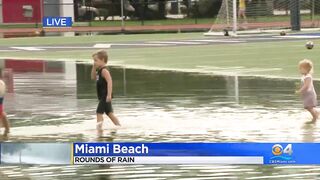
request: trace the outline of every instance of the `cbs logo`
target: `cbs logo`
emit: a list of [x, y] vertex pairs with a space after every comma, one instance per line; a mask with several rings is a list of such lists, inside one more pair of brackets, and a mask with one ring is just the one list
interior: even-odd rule
[[286, 154], [291, 155], [293, 152], [292, 148], [292, 144], [288, 144], [285, 148], [281, 147], [283, 146], [279, 144], [275, 144], [274, 146], [273, 144], [272, 150], [272, 154], [276, 156], [281, 156], [279, 155]]

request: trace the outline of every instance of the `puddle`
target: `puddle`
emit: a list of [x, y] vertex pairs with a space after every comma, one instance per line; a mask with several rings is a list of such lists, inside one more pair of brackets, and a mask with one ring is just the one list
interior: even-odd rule
[[[95, 88], [95, 82], [90, 80], [91, 65], [79, 62], [66, 62], [10, 60], [0, 60], [0, 67], [4, 73], [4, 79], [12, 91], [5, 96], [5, 109], [13, 126], [9, 138], [3, 140], [9, 142], [67, 142], [78, 141], [151, 142], [273, 142], [277, 141], [304, 142], [315, 142], [320, 140], [320, 130], [318, 126], [302, 126], [309, 116], [303, 109], [300, 99], [293, 93], [296, 86], [297, 80], [255, 78], [251, 77], [218, 76], [190, 73], [128, 69], [121, 67], [110, 67], [114, 85], [113, 89], [114, 95], [113, 104], [115, 112], [124, 127], [116, 129], [108, 119], [104, 125], [105, 129], [102, 135], [98, 136], [95, 130], [95, 111], [97, 104]], [[320, 170], [317, 166], [303, 167], [293, 169], [289, 167], [247, 166], [218, 166], [172, 165], [168, 166], [158, 165], [136, 165], [132, 166], [12, 166], [0, 167], [0, 177], [12, 179], [23, 178], [72, 179], [77, 178], [88, 179], [132, 179], [144, 177], [146, 179], [213, 179], [230, 178], [228, 179], [262, 178], [314, 178], [318, 177]], [[320, 89], [320, 82], [315, 82], [316, 89]]]

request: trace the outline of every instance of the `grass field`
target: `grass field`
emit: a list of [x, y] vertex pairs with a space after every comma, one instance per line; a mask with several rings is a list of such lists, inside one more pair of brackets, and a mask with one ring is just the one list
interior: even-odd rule
[[[110, 59], [110, 64], [114, 64], [132, 67], [156, 69], [163, 69], [187, 71], [204, 72], [199, 66], [206, 67], [206, 72], [220, 74], [226, 74], [236, 72], [241, 75], [252, 75], [273, 76], [285, 78], [299, 78], [297, 67], [298, 61], [304, 58], [308, 58], [314, 61], [315, 67], [315, 77], [319, 79], [320, 66], [318, 64], [319, 50], [317, 46], [319, 40], [313, 41], [316, 45], [313, 50], [307, 50], [304, 46], [306, 40], [298, 40], [296, 41], [288, 41], [266, 42], [231, 44], [203, 45], [164, 47], [136, 48], [114, 49], [109, 49]], [[122, 35], [104, 36], [82, 37], [56, 37], [38, 38], [0, 39], [0, 44], [5, 44], [9, 46], [18, 45], [64, 45], [68, 44], [101, 43], [120, 42], [158, 40], [162, 40], [196, 38], [203, 38], [203, 34], [194, 33], [190, 34], [169, 34], [147, 35]], [[49, 51], [30, 51], [8, 52], [0, 52], [0, 58], [30, 58], [54, 60], [78, 60], [91, 61], [91, 55], [94, 49], [76, 50], [69, 49], [57, 52]]]
[[203, 33], [187, 33], [189, 34], [181, 33], [182, 34], [173, 33], [171, 34], [149, 34], [127, 35], [105, 35], [87, 36], [65, 37], [62, 36], [58, 37], [42, 37], [20, 38], [0, 38], [0, 45], [12, 46], [23, 45], [55, 45], [76, 44], [80, 44], [97, 43], [102, 42], [106, 43], [111, 42], [119, 42], [138, 41], [165, 40], [176, 39], [174, 40], [193, 38], [199, 38], [199, 37], [203, 38]]

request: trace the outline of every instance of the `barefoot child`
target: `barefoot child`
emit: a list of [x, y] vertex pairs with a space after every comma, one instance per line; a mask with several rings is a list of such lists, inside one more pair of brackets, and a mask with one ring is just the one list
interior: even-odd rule
[[3, 102], [6, 89], [6, 85], [5, 85], [4, 81], [0, 80], [0, 118], [2, 126], [5, 128], [4, 134], [2, 135], [6, 136], [9, 132], [9, 128], [10, 129], [9, 123], [7, 119], [6, 113], [3, 110]]
[[301, 96], [303, 100], [304, 108], [310, 112], [312, 116], [312, 120], [309, 122], [306, 123], [315, 123], [318, 117], [318, 113], [315, 108], [317, 105], [317, 96], [314, 88], [312, 76], [313, 69], [313, 65], [311, 61], [306, 59], [305, 59], [299, 62], [299, 70], [302, 75], [301, 82], [301, 88], [295, 92], [298, 94], [301, 94]]
[[112, 79], [110, 74], [106, 67], [108, 60], [108, 56], [106, 51], [102, 50], [100, 50], [92, 55], [94, 61], [91, 73], [91, 78], [96, 81], [97, 94], [99, 101], [99, 103], [96, 110], [97, 116], [97, 130], [102, 130], [103, 118], [103, 114], [106, 113], [106, 114], [116, 126], [120, 126], [119, 120], [117, 118], [114, 114], [111, 102], [112, 100]]

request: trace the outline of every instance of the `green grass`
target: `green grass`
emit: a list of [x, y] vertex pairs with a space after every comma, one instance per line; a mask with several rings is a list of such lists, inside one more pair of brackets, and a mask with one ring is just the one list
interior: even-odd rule
[[[35, 23], [31, 23], [33, 24], [0, 24], [0, 28], [6, 29], [15, 28], [36, 28], [37, 26]], [[38, 27], [43, 27], [41, 26], [43, 25], [39, 24], [38, 23]]]
[[[320, 73], [319, 49], [316, 45], [313, 50], [307, 50], [304, 46], [305, 40], [298, 40], [299, 41], [265, 42], [253, 43], [231, 44], [212, 45], [202, 46], [183, 46], [173, 47], [141, 48], [117, 49], [109, 49], [111, 65], [115, 63], [125, 66], [138, 66], [144, 68], [185, 70], [202, 71], [198, 66], [204, 66], [230, 68], [241, 66], [247, 70], [254, 68], [281, 68], [281, 70], [274, 70], [259, 72], [240, 72], [241, 74], [252, 75], [258, 75], [298, 78], [297, 64], [300, 59], [307, 58], [313, 60], [315, 65], [315, 78], [320, 78]], [[193, 33], [195, 34], [144, 35], [130, 35], [82, 37], [76, 37], [64, 39], [59, 38], [35, 38], [31, 39], [27, 38], [17, 39], [1, 39], [0, 44], [4, 41], [8, 44], [16, 44], [21, 41], [25, 45], [55, 44], [54, 43], [62, 44], [86, 41], [85, 43], [106, 40], [112, 42], [116, 40], [134, 41], [137, 40], [161, 40], [173, 38], [175, 36], [182, 39], [187, 38], [204, 38], [201, 34]], [[44, 52], [40, 51], [32, 52], [28, 51], [12, 52], [0, 52], [0, 58], [9, 57], [26, 58], [49, 59], [58, 59], [81, 60], [91, 61], [92, 48], [87, 50], [67, 50], [59, 52]], [[320, 40], [314, 40], [315, 44], [319, 44]], [[225, 72], [234, 72], [230, 70]]]
[[170, 33], [168, 34], [149, 34], [127, 35], [108, 35], [86, 36], [64, 37], [63, 36], [59, 37], [36, 37], [14, 38], [0, 38], [0, 45], [14, 46], [29, 45], [57, 45], [76, 44], [99, 43], [121, 42], [130, 41], [143, 41], [160, 40], [181, 39], [196, 38], [203, 37], [202, 33]]

